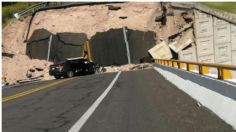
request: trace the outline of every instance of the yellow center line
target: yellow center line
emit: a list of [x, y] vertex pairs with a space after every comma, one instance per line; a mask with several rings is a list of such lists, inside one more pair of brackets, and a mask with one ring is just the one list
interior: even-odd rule
[[72, 79], [73, 78], [68, 78], [70, 79], [64, 79], [50, 84], [41, 86], [36, 88], [33, 88], [29, 90], [19, 93], [17, 93], [17, 94], [5, 97], [2, 99], [2, 102], [5, 102], [15, 99], [28, 95], [44, 89], [49, 88], [56, 85], [60, 84]]

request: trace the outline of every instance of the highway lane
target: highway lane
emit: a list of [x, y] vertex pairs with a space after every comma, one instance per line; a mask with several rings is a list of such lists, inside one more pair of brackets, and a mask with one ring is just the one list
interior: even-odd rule
[[[150, 70], [142, 70], [138, 71], [122, 72], [114, 86], [81, 129], [81, 132], [104, 132], [108, 131], [117, 132], [128, 132], [132, 131], [139, 132], [163, 131], [174, 132], [178, 131], [183, 132], [195, 131], [200, 132], [219, 131], [232, 132], [232, 128], [204, 107], [198, 107], [194, 100], [164, 79], [161, 75], [151, 68]], [[110, 73], [108, 74], [104, 74], [87, 76], [74, 78], [59, 85], [13, 100], [3, 103], [3, 132], [9, 132], [21, 131], [24, 132], [67, 132], [80, 118], [93, 103], [105, 90], [114, 78], [117, 73]], [[3, 91], [3, 97], [5, 92]]]
[[[115, 77], [116, 73], [108, 73], [110, 74], [93, 75], [89, 76], [77, 77], [62, 84], [58, 86], [58, 85], [20, 98], [6, 102], [5, 101], [2, 105], [3, 120], [2, 124], [4, 132], [48, 132], [67, 132], [74, 123], [88, 108], [105, 89], [110, 83], [114, 77]], [[6, 90], [14, 90], [12, 89], [7, 89], [3, 90], [3, 96]]]
[[213, 132], [220, 132], [233, 131], [231, 127], [225, 123], [215, 115], [203, 107], [198, 107], [195, 101], [188, 96], [173, 85], [167, 81], [158, 73], [153, 70], [143, 70], [141, 71], [123, 72], [119, 78], [116, 84], [110, 92], [110, 94], [106, 97], [81, 130], [81, 132], [128, 132]]

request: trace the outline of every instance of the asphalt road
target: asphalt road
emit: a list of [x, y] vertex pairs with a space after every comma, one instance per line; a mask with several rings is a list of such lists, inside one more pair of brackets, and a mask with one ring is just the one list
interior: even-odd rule
[[[234, 130], [219, 118], [204, 107], [198, 107], [194, 100], [164, 79], [161, 75], [154, 70], [150, 69], [151, 70], [142, 70], [138, 71], [122, 72], [112, 88], [85, 123], [80, 131], [83, 132], [158, 132], [156, 131], [165, 132], [214, 132], [230, 132]], [[76, 77], [66, 81], [27, 95], [7, 101], [2, 103], [2, 122], [3, 132], [67, 132], [80, 118], [90, 107], [95, 101], [107, 88], [117, 74], [118, 73], [108, 73], [110, 74], [89, 75], [91, 76]], [[5, 88], [2, 93], [4, 98], [25, 91], [61, 81], [63, 79], [44, 82], [45, 83], [40, 82], [29, 85], [25, 85], [16, 87]]]

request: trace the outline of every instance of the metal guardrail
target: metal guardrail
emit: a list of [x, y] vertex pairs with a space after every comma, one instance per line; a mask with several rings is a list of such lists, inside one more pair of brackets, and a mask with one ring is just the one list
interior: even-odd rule
[[30, 13], [33, 13], [38, 10], [43, 8], [50, 7], [64, 6], [68, 5], [72, 5], [77, 3], [79, 2], [41, 2], [41, 3], [34, 5], [26, 9], [13, 14], [13, 16], [17, 19], [21, 18], [20, 17]]
[[42, 2], [42, 3], [37, 4], [30, 7], [26, 9], [13, 14], [13, 16], [17, 19], [18, 19], [22, 16], [29, 13], [32, 13], [38, 9], [45, 7], [46, 7], [46, 2]]
[[155, 62], [162, 65], [165, 65], [173, 67], [177, 67], [179, 69], [186, 69], [188, 71], [192, 71], [197, 70], [199, 74], [205, 75], [209, 73], [209, 68], [216, 68], [217, 70], [218, 75], [218, 79], [224, 80], [227, 79], [231, 79], [233, 78], [232, 71], [236, 71], [236, 65], [217, 64], [210, 63], [206, 63], [194, 62], [188, 61], [172, 60], [160, 59], [156, 59]]

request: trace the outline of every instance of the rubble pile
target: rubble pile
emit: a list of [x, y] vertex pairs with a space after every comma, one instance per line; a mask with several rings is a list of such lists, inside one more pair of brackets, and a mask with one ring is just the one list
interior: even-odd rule
[[[53, 10], [48, 10], [36, 13], [29, 31], [29, 38], [35, 30], [43, 28], [54, 34], [64, 32], [85, 33], [89, 39], [98, 32], [105, 32], [111, 29], [126, 27], [130, 29], [144, 31], [153, 31], [157, 36], [156, 40], [157, 46], [160, 42], [159, 50], [163, 48], [166, 50], [155, 54], [159, 57], [152, 56], [155, 59], [178, 59], [182, 51], [195, 46], [195, 43], [193, 33], [193, 12], [190, 11], [186, 12], [176, 12], [169, 3], [141, 3], [130, 2], [126, 3], [119, 3], [99, 5], [75, 7]], [[24, 18], [20, 21], [16, 20], [12, 20], [3, 30], [2, 36], [3, 40], [2, 44], [3, 54], [2, 62], [3, 70], [3, 76], [5, 84], [11, 84], [39, 79], [53, 79], [48, 74], [48, 67], [51, 62], [49, 63], [44, 60], [33, 59], [28, 57], [26, 54], [26, 49], [27, 45], [25, 41], [26, 39], [30, 17], [30, 16]], [[106, 72], [112, 72], [121, 70], [124, 71], [140, 69], [150, 68], [149, 64], [129, 64], [129, 65], [105, 67]], [[154, 54], [148, 52], [152, 55]]]
[[130, 64], [119, 66], [110, 66], [102, 67], [101, 70], [103, 72], [109, 72], [107, 73], [111, 72], [126, 71], [142, 70], [145, 69], [151, 69], [153, 68], [153, 64], [149, 63], [143, 63], [141, 64]]
[[26, 82], [31, 81], [42, 80], [42, 79], [46, 80], [54, 78], [48, 75], [50, 74], [48, 73], [49, 69], [49, 65], [53, 63], [51, 62], [47, 62], [44, 60], [39, 60], [33, 59], [35, 60], [30, 59], [29, 57], [25, 55], [17, 54], [18, 55], [14, 55], [13, 58], [3, 56], [2, 60], [3, 62], [3, 72], [2, 76], [4, 79], [3, 85], [4, 84], [13, 84]]
[[[165, 10], [166, 7], [168, 9], [166, 14], [164, 14], [166, 20], [162, 20], [165, 18], [160, 19], [158, 22], [160, 26], [159, 30], [160, 42], [155, 46], [151, 49], [150, 48], [149, 52], [155, 60], [156, 59], [180, 59], [180, 55], [183, 50], [187, 50], [189, 49], [196, 48], [194, 36], [193, 29], [194, 16], [193, 11], [188, 11], [178, 12], [172, 9], [171, 5], [170, 4], [166, 4], [164, 10]], [[164, 25], [162, 21], [167, 21]], [[166, 12], [165, 11], [161, 11], [164, 12]]]
[[[144, 3], [128, 2], [126, 3], [119, 3], [107, 4], [82, 6], [66, 8], [62, 9], [50, 10], [43, 11], [36, 13], [31, 25], [30, 30], [28, 37], [29, 38], [35, 30], [43, 28], [54, 34], [59, 33], [67, 32], [78, 33], [85, 33], [89, 39], [93, 36], [98, 32], [105, 32], [111, 29], [121, 28], [125, 26], [130, 29], [144, 31], [152, 31], [156, 33], [159, 28], [155, 21], [155, 17], [160, 15], [160, 4], [156, 2], [154, 3]], [[2, 35], [3, 41], [2, 47], [4, 51], [3, 54], [3, 64], [2, 62], [3, 70], [3, 75], [7, 83], [11, 84], [19, 82], [19, 80], [22, 80], [30, 78], [30, 71], [27, 76], [27, 71], [31, 68], [46, 63], [43, 60], [33, 59], [26, 56], [26, 52], [27, 42], [25, 42], [27, 35], [30, 18], [32, 16], [27, 16], [20, 21], [16, 20], [12, 20], [6, 27], [4, 27]], [[45, 75], [42, 79], [49, 79]], [[37, 72], [43, 72], [41, 71], [34, 71]], [[48, 71], [45, 68], [44, 71]]]

